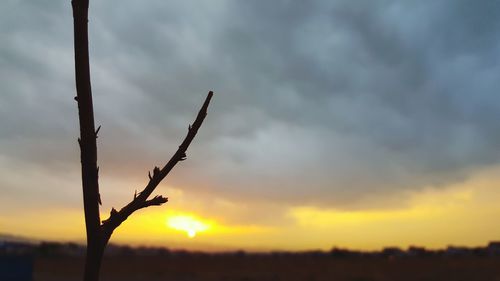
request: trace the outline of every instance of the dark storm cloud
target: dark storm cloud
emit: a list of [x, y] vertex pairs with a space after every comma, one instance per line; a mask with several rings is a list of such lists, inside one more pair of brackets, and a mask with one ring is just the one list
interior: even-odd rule
[[[184, 188], [238, 200], [260, 200], [345, 206], [431, 185], [438, 186], [461, 180], [483, 166], [498, 163], [500, 141], [499, 52], [500, 7], [497, 1], [374, 1], [360, 3], [351, 1], [130, 1], [96, 1], [91, 4], [90, 29], [93, 84], [96, 118], [103, 127], [100, 139], [101, 163], [113, 176], [138, 176], [170, 155], [184, 135], [207, 91], [213, 89], [216, 93], [207, 121], [189, 152], [189, 161], [174, 173], [170, 183]], [[73, 142], [77, 134], [73, 84], [71, 12], [70, 3], [7, 1], [2, 3], [1, 36], [6, 39], [0, 48], [2, 101], [0, 106], [1, 124], [0, 142], [3, 157], [38, 163], [49, 171], [53, 167], [68, 167], [72, 171], [78, 170], [78, 154]]]

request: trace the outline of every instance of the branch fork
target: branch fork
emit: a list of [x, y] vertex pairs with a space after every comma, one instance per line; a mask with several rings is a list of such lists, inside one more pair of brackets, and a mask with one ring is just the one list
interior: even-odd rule
[[177, 163], [186, 159], [186, 151], [201, 125], [207, 113], [207, 108], [214, 92], [210, 91], [193, 124], [188, 126], [188, 131], [187, 135], [175, 153], [163, 168], [154, 167], [152, 175], [148, 172], [149, 182], [139, 194], [136, 190], [132, 201], [118, 211], [114, 208], [111, 209], [109, 218], [101, 222], [99, 207], [101, 202], [99, 192], [96, 140], [101, 127], [95, 128], [90, 72], [88, 37], [88, 18], [89, 0], [71, 0], [73, 15], [74, 41], [75, 67], [76, 94], [74, 98], [77, 103], [79, 120], [80, 135], [78, 139], [81, 155], [82, 180], [84, 211], [87, 241], [87, 248], [83, 278], [84, 281], [99, 281], [99, 272], [105, 247], [115, 229], [133, 213], [137, 210], [151, 206], [158, 206], [167, 202], [168, 198], [159, 195], [149, 198], [155, 189]]

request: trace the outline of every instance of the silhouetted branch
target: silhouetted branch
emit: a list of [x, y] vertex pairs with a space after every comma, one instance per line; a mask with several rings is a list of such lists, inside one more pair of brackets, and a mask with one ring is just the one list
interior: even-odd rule
[[214, 93], [210, 91], [192, 126], [188, 125], [188, 133], [176, 152], [163, 168], [154, 167], [152, 174], [148, 172], [149, 182], [141, 192], [134, 191], [133, 200], [119, 211], [112, 208], [109, 218], [101, 223], [99, 209], [101, 202], [98, 183], [99, 171], [97, 164], [97, 149], [96, 140], [101, 127], [95, 128], [91, 87], [88, 42], [88, 16], [89, 0], [72, 0], [74, 31], [75, 73], [77, 94], [74, 98], [78, 105], [80, 132], [78, 143], [80, 147], [81, 155], [83, 198], [84, 204], [85, 221], [87, 236], [87, 250], [83, 277], [84, 281], [97, 281], [99, 277], [99, 272], [105, 247], [110, 238], [113, 231], [135, 211], [151, 206], [158, 206], [167, 202], [168, 198], [158, 195], [148, 199], [155, 189], [177, 163], [186, 159], [186, 151], [201, 125], [207, 113], [207, 108]]
[[91, 88], [88, 43], [88, 14], [89, 0], [72, 0], [74, 32], [75, 70], [76, 90], [77, 94], [75, 98], [78, 104], [80, 135], [78, 141], [81, 153], [82, 182], [87, 244], [87, 250], [85, 262], [84, 281], [94, 281], [98, 280], [100, 264], [105, 244], [103, 243], [99, 210], [100, 201], [98, 180], [97, 149], [96, 140], [99, 129], [95, 130], [93, 107]]
[[145, 208], [151, 206], [159, 206], [163, 204], [164, 203], [168, 202], [168, 198], [166, 197], [160, 196], [162, 195], [158, 195], [153, 198], [154, 199], [146, 200], [140, 208]]
[[154, 167], [152, 176], [150, 172], [148, 174], [149, 181], [145, 188], [140, 193], [134, 192], [134, 199], [119, 211], [117, 211], [113, 208], [108, 219], [103, 221], [102, 226], [104, 233], [104, 239], [107, 241], [114, 230], [134, 212], [143, 208], [156, 205], [160, 205], [167, 202], [168, 198], [161, 196], [156, 196], [152, 199], [148, 200], [148, 198], [159, 184], [168, 174], [177, 163], [186, 159], [186, 151], [196, 135], [198, 130], [201, 126], [207, 113], [208, 106], [213, 95], [213, 91], [210, 91], [193, 124], [188, 126], [188, 133], [178, 149], [163, 168]]

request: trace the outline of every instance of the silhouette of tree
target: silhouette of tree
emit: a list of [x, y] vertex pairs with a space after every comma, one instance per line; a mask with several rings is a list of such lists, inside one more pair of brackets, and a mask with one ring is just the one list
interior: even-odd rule
[[77, 96], [75, 98], [78, 104], [80, 135], [79, 142], [81, 153], [82, 181], [87, 242], [87, 248], [84, 272], [84, 281], [97, 281], [99, 277], [100, 266], [104, 250], [114, 230], [134, 212], [140, 209], [152, 206], [158, 206], [167, 202], [168, 198], [158, 195], [148, 199], [158, 185], [178, 162], [186, 159], [186, 151], [201, 125], [207, 113], [207, 109], [213, 93], [210, 91], [193, 124], [188, 127], [188, 133], [176, 152], [162, 168], [154, 167], [153, 174], [149, 173], [149, 181], [142, 191], [134, 194], [132, 201], [118, 211], [112, 208], [109, 218], [101, 222], [99, 208], [101, 201], [99, 193], [98, 177], [99, 169], [97, 165], [97, 152], [96, 139], [100, 128], [95, 129], [91, 89], [88, 44], [88, 14], [89, 0], [72, 0], [74, 28], [75, 71]]

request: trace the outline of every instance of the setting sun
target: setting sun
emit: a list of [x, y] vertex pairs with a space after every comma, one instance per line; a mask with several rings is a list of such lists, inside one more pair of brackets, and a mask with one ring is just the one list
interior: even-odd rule
[[209, 225], [192, 216], [186, 215], [178, 215], [167, 218], [167, 226], [176, 230], [183, 231], [191, 238], [194, 238], [198, 232], [203, 232], [209, 229]]

